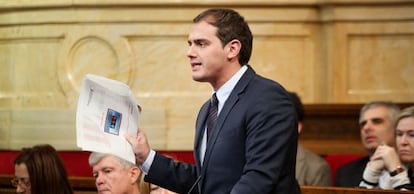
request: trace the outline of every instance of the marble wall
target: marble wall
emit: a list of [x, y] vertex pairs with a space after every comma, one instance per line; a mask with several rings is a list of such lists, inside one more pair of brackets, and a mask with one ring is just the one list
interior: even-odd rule
[[59, 149], [68, 150], [76, 149], [75, 116], [80, 84], [84, 75], [90, 73], [101, 75], [127, 83], [143, 108], [140, 124], [149, 137], [151, 145], [156, 149], [173, 150], [192, 150], [195, 118], [200, 107], [212, 91], [208, 84], [194, 82], [191, 78], [190, 66], [186, 55], [188, 34], [192, 18], [203, 10], [212, 7], [226, 7], [235, 9], [245, 16], [255, 37], [251, 64], [257, 72], [279, 82], [289, 90], [297, 92], [306, 104], [342, 103], [361, 103], [376, 99], [391, 100], [397, 102], [414, 102], [414, 12], [414, 3], [410, 0], [259, 0], [253, 1], [237, 0], [230, 2], [218, 0], [189, 1], [159, 0], [155, 1], [135, 0], [60, 0], [16, 0], [0, 2], [0, 149], [19, 149], [23, 146], [39, 143], [50, 143]]

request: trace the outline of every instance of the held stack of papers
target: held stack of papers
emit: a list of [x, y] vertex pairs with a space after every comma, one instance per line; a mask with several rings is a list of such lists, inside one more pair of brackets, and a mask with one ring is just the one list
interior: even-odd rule
[[125, 138], [126, 133], [136, 138], [138, 128], [139, 114], [138, 105], [133, 94], [128, 86], [122, 82], [91, 74], [87, 74], [84, 78], [82, 83], [77, 107], [76, 120], [77, 142], [77, 146], [83, 150], [88, 151], [112, 154], [131, 162], [135, 164], [135, 156], [131, 146]]

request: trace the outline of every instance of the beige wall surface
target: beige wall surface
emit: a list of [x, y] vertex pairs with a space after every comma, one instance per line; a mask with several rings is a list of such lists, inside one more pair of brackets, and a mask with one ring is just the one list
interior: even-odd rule
[[151, 145], [156, 149], [183, 150], [192, 150], [195, 118], [201, 105], [209, 96], [211, 89], [208, 84], [194, 82], [191, 78], [190, 66], [186, 55], [188, 34], [192, 18], [203, 10], [212, 7], [226, 7], [235, 9], [245, 16], [255, 37], [252, 57], [250, 63], [258, 73], [279, 82], [289, 90], [296, 91], [306, 104], [323, 103], [361, 103], [375, 99], [390, 100], [398, 102], [414, 102], [414, 12], [414, 2], [409, 0], [361, 0], [357, 1], [337, 0], [264, 0], [258, 1], [237, 0], [232, 2], [216, 0], [202, 1], [184, 1], [162, 0], [155, 1], [111, 0], [64, 0], [60, 1], [48, 0], [0, 0], [0, 149], [19, 149], [23, 146], [49, 142], [59, 149], [76, 149], [75, 116], [80, 84], [84, 75], [88, 73], [101, 75], [128, 83], [143, 109], [140, 125], [149, 137]]

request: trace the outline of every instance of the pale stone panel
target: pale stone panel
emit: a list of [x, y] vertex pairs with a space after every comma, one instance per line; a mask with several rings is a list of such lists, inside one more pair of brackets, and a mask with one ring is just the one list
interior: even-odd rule
[[[192, 6], [196, 5], [213, 6], [228, 6], [235, 5], [248, 6], [257, 5], [266, 6], [289, 5], [299, 5], [334, 4], [340, 4], [344, 5], [349, 4], [362, 4], [360, 5], [384, 3], [386, 4], [392, 2], [392, 0], [234, 0], [230, 1], [226, 0], [183, 0], [179, 1], [175, 0], [150, 0], [152, 1], [144, 0], [98, 0], [100, 1], [92, 0], [58, 0], [60, 1], [52, 0], [13, 0], [11, 1], [5, 0], [2, 1], [2, 6], [6, 8], [33, 7], [37, 7], [41, 6], [48, 7], [61, 6], [92, 5], [97, 5], [95, 4], [104, 5], [134, 5], [169, 6], [173, 5]], [[412, 3], [412, 0], [398, 0], [397, 3]]]
[[298, 22], [302, 23], [304, 22], [319, 21], [320, 18], [318, 10], [307, 7], [275, 7], [271, 6], [267, 7], [256, 7], [252, 7], [244, 8], [242, 7], [234, 9], [236, 10], [245, 17], [246, 21], [252, 24], [252, 22]]
[[315, 64], [320, 64], [316, 49], [320, 46], [315, 32], [318, 32], [319, 26], [310, 24], [258, 24], [252, 23], [252, 30], [255, 37], [252, 57], [250, 63], [258, 73], [270, 79], [277, 81], [288, 90], [297, 92], [301, 97], [304, 102], [314, 101], [316, 97], [315, 94], [319, 78], [318, 73], [320, 68]]
[[382, 23], [346, 24], [338, 26], [339, 31], [338, 35], [338, 45], [344, 45], [337, 49], [337, 63], [334, 68], [336, 77], [334, 77], [337, 89], [333, 91], [335, 97], [334, 101], [339, 102], [365, 102], [371, 100], [391, 100], [397, 102], [403, 102], [414, 98], [414, 80], [413, 76], [414, 70], [414, 24], [409, 22], [395, 22], [393, 23]]
[[75, 113], [75, 110], [16, 110], [11, 112], [10, 111], [9, 140], [9, 144], [4, 148], [13, 149], [19, 149], [22, 147], [31, 146], [37, 144], [50, 143], [58, 149], [76, 149]]
[[14, 68], [12, 64], [14, 60], [13, 59], [13, 50], [9, 40], [1, 39], [0, 40], [0, 65], [1, 69], [0, 74], [1, 81], [0, 82], [0, 107], [6, 108], [11, 106], [12, 102], [14, 87], [13, 80], [14, 76], [13, 71]]
[[394, 20], [411, 20], [414, 16], [413, 7], [406, 4], [392, 4], [381, 6], [363, 5], [358, 5], [358, 3], [353, 5], [347, 6], [336, 6], [328, 7], [324, 10], [323, 18], [321, 18], [325, 21], [373, 21], [373, 20], [382, 22]]
[[[52, 145], [61, 150], [80, 150], [76, 145], [76, 131], [75, 124], [76, 110], [15, 110], [13, 111], [0, 111], [0, 145], [2, 149], [13, 149], [17, 150], [23, 147], [47, 143]], [[166, 134], [166, 115], [164, 110], [146, 110], [141, 116], [139, 121], [140, 127], [145, 127], [144, 130], [150, 140], [150, 144], [156, 149], [167, 149]]]
[[[22, 23], [29, 24], [72, 24], [77, 23], [81, 25], [87, 24], [117, 23], [115, 24], [148, 22], [154, 24], [162, 22], [178, 23], [189, 22], [198, 14], [206, 9], [210, 8], [210, 6], [198, 7], [175, 7], [173, 8], [164, 6], [147, 8], [141, 7], [125, 6], [127, 7], [101, 7], [78, 7], [71, 9], [58, 8], [28, 9], [23, 12], [5, 12], [0, 15], [0, 24], [9, 25], [18, 25]], [[241, 13], [248, 22], [315, 22], [320, 20], [319, 11], [310, 7], [277, 7], [272, 6], [266, 7], [240, 7], [234, 6], [232, 8]], [[89, 27], [84, 30], [93, 29], [92, 27]], [[52, 15], [55, 17], [50, 17]]]
[[[60, 1], [52, 0], [15, 0], [11, 1], [3, 0], [2, 6], [6, 8], [19, 8], [24, 7], [28, 8], [33, 7], [51, 7], [62, 6], [97, 5], [110, 6], [131, 5], [154, 6], [170, 6], [175, 5], [188, 6], [201, 5], [210, 7], [213, 6], [230, 6], [239, 5], [243, 6], [250, 5], [260, 5], [264, 6], [285, 5], [310, 5], [322, 2], [319, 0], [235, 0], [231, 1], [225, 0], [183, 0], [179, 1], [175, 0], [150, 0], [152, 1], [144, 0], [98, 0], [100, 1], [92, 0], [58, 0]], [[358, 0], [362, 3], [369, 2], [390, 1], [388, 0]], [[344, 1], [350, 1], [348, 0], [323, 0], [327, 3], [332, 3]], [[408, 0], [400, 0], [403, 2]]]
[[130, 37], [128, 38], [135, 57], [135, 64], [137, 64], [137, 70], [135, 79], [133, 81], [134, 91], [136, 91], [138, 95], [153, 96], [179, 96], [191, 93], [196, 94], [200, 92], [207, 92], [191, 79], [191, 67], [188, 59], [186, 56], [186, 52], [188, 48], [187, 39], [186, 35], [174, 37], [155, 36], [141, 37]]
[[408, 95], [414, 92], [413, 86], [414, 82], [414, 55], [410, 54], [414, 52], [414, 33], [410, 35], [399, 34], [391, 35], [380, 35], [360, 36], [350, 37], [349, 58], [355, 59], [349, 62], [349, 68], [354, 71], [350, 71], [348, 92], [353, 95], [374, 94], [391, 94], [391, 97], [397, 97], [401, 95]]
[[[195, 120], [198, 112], [203, 102], [209, 98], [208, 94], [204, 97], [199, 97], [190, 95], [186, 96], [174, 96], [168, 97], [162, 96], [142, 97], [138, 97], [138, 102], [143, 105], [142, 117], [151, 117], [151, 122], [142, 121], [141, 126], [146, 133], [150, 133], [150, 144], [155, 146], [156, 149], [186, 150], [193, 148], [193, 144]], [[164, 120], [160, 119], [153, 109], [158, 109], [156, 108], [163, 107], [165, 117]], [[147, 110], [154, 112], [150, 115], [147, 115]], [[157, 125], [161, 127], [151, 127], [154, 125]], [[156, 142], [166, 141], [162, 143], [158, 143]], [[150, 127], [155, 131], [151, 131]]]
[[9, 110], [0, 110], [0, 149], [6, 149], [9, 147], [10, 141], [11, 140], [10, 136], [11, 130], [10, 132], [11, 120], [11, 111]]
[[59, 57], [58, 69], [59, 81], [67, 100], [71, 107], [76, 108], [80, 85], [84, 75], [89, 73], [103, 76], [121, 81], [127, 84], [131, 84], [134, 72], [133, 56], [128, 47], [125, 41], [122, 37], [123, 30], [127, 31], [125, 26], [97, 25], [89, 24], [91, 25], [66, 25], [64, 33], [67, 34], [62, 44], [62, 48]]
[[143, 111], [140, 116], [139, 127], [147, 136], [149, 140], [149, 144], [155, 149], [166, 149], [167, 147], [167, 136], [166, 132], [167, 127], [166, 116], [167, 118], [166, 111], [164, 110], [159, 110], [155, 109], [145, 110], [145, 108], [144, 107]]
[[[187, 150], [192, 149], [194, 144], [195, 128], [196, 117], [198, 113], [199, 108], [201, 107], [202, 103], [192, 103], [185, 105], [187, 103], [183, 100], [182, 102], [174, 103], [173, 109], [170, 110], [170, 117], [169, 122], [170, 120], [171, 127], [167, 129], [167, 136], [166, 136], [168, 144], [166, 148], [169, 150]], [[190, 101], [192, 100], [188, 99]]]
[[189, 7], [185, 8], [181, 7], [174, 8], [158, 7], [147, 8], [143, 7], [123, 6], [125, 7], [78, 7], [69, 9], [65, 9], [64, 7], [37, 9], [29, 9], [22, 12], [5, 12], [0, 15], [0, 24], [4, 24], [11, 25], [20, 24], [23, 22], [27, 24], [72, 24], [76, 23], [80, 24], [104, 24], [103, 22], [116, 24], [129, 23], [152, 22], [150, 23], [167, 22], [191, 22], [192, 18], [205, 9], [205, 7]]
[[[2, 68], [2, 75], [6, 78], [1, 85], [4, 86], [0, 93], [4, 102], [3, 107], [12, 107], [16, 108], [27, 107], [46, 107], [55, 106], [60, 104], [64, 104], [65, 100], [60, 91], [58, 80], [56, 67], [57, 59], [57, 54], [61, 40], [61, 37], [39, 37], [35, 34], [24, 37], [4, 38], [0, 40], [0, 52], [4, 54], [1, 55], [0, 65]], [[6, 100], [11, 98], [12, 101]]]

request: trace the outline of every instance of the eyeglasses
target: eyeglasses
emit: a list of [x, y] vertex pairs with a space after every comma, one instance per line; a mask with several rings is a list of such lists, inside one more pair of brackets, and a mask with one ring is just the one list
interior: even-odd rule
[[15, 187], [19, 186], [23, 187], [27, 187], [30, 186], [30, 179], [28, 177], [24, 177], [18, 178], [20, 177], [16, 177], [11, 180], [11, 184]]

